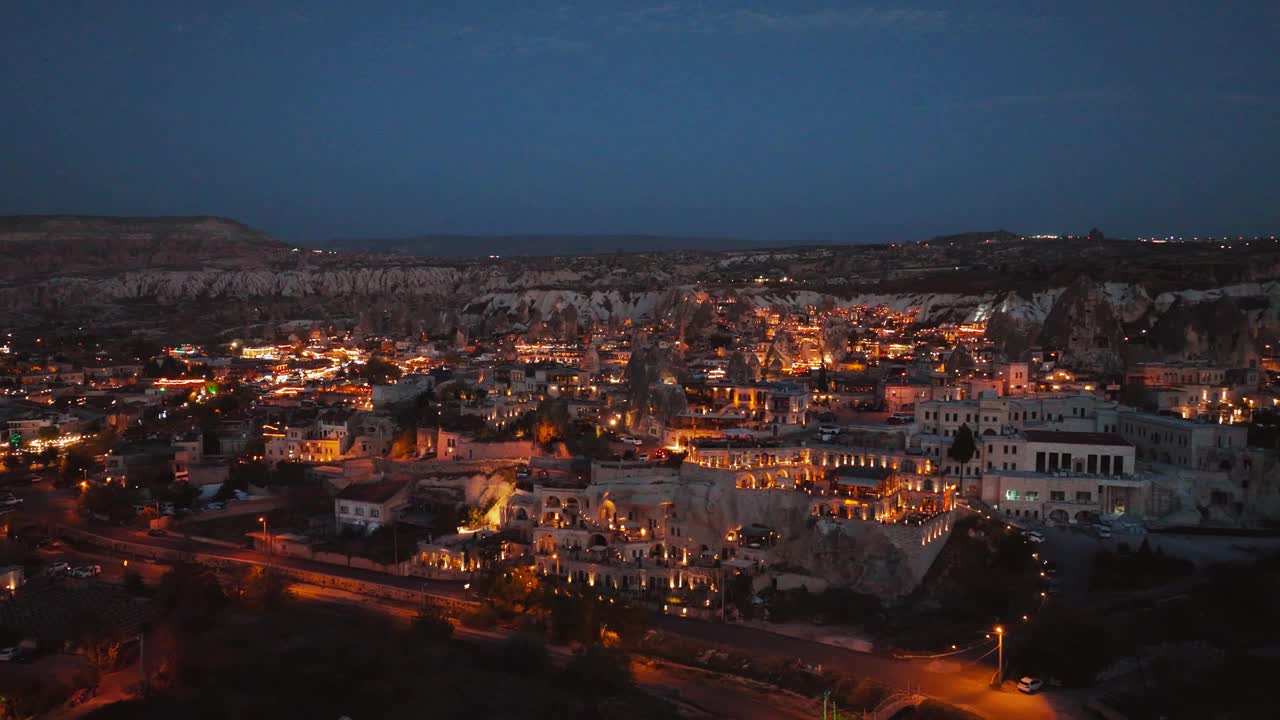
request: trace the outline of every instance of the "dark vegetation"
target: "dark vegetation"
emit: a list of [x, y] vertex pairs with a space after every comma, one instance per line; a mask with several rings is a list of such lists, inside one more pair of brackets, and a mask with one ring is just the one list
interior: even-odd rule
[[1095, 555], [1090, 582], [1092, 588], [1098, 590], [1138, 590], [1156, 587], [1193, 573], [1194, 565], [1185, 559], [1166, 555], [1162, 549], [1152, 550], [1149, 542], [1145, 538], [1136, 552], [1123, 543], [1116, 551], [1102, 550]]
[[275, 591], [270, 574], [252, 572], [226, 579], [196, 567], [179, 567], [167, 576], [155, 595], [165, 617], [153, 633], [156, 658], [149, 697], [111, 705], [89, 715], [93, 718], [200, 718], [430, 717], [631, 718], [672, 717], [670, 706], [633, 688], [627, 656], [595, 645], [557, 670], [539, 639], [524, 634], [488, 644], [454, 640], [452, 623], [431, 605], [422, 607], [406, 628], [379, 617], [353, 612], [336, 616], [305, 605], [290, 605], [286, 595]]
[[1134, 720], [1163, 718], [1262, 717], [1258, 710], [1274, 703], [1268, 683], [1280, 666], [1272, 650], [1280, 643], [1280, 607], [1272, 600], [1280, 590], [1280, 555], [1272, 554], [1249, 565], [1213, 566], [1187, 592], [1158, 598], [1139, 595], [1101, 610], [1064, 611], [1049, 606], [1021, 638], [1011, 636], [1011, 664], [1021, 672], [1032, 672], [1058, 678], [1066, 685], [1091, 685], [1100, 671], [1117, 664], [1131, 671], [1113, 685], [1108, 701]]
[[1033, 570], [1032, 546], [1020, 535], [999, 522], [971, 515], [957, 521], [950, 538], [919, 587], [905, 602], [888, 613], [881, 631], [891, 643], [904, 650], [934, 651], [952, 645], [967, 645], [980, 638], [995, 625], [1011, 621], [1037, 609], [1041, 602], [1039, 577]]

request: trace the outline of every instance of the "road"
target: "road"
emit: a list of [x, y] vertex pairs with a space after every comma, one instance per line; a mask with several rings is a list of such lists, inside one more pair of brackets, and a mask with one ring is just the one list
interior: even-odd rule
[[[798, 658], [808, 663], [840, 668], [857, 676], [871, 679], [891, 687], [919, 692], [990, 718], [1069, 718], [1081, 716], [1065, 696], [1051, 706], [1046, 695], [1029, 696], [1018, 693], [1010, 682], [1000, 691], [991, 690], [987, 683], [993, 668], [953, 662], [906, 661], [865, 654], [804, 639], [788, 637], [753, 628], [658, 616], [654, 622], [658, 629], [743, 650]], [[202, 544], [179, 537], [149, 537], [145, 532], [99, 524], [88, 526], [85, 520], [70, 509], [71, 505], [48, 488], [36, 486], [22, 494], [28, 498], [26, 511], [34, 516], [44, 513], [59, 522], [134, 543], [215, 556], [243, 563], [262, 564], [268, 560], [264, 553]], [[277, 556], [269, 559], [272, 564], [336, 576], [460, 597], [465, 595], [461, 580], [456, 582], [394, 576], [364, 570]], [[358, 605], [404, 615], [405, 609], [364, 596], [343, 597], [329, 588], [299, 587], [314, 600]], [[103, 562], [104, 570], [115, 563]]]
[[[75, 511], [75, 503], [68, 492], [58, 491], [46, 483], [25, 488], [18, 494], [24, 499], [23, 512], [29, 519], [52, 526], [63, 526], [87, 531], [97, 535], [137, 544], [189, 553], [200, 553], [239, 563], [259, 565], [267, 564], [351, 579], [459, 598], [465, 597], [464, 580], [455, 581], [391, 575], [368, 570], [275, 555], [268, 557], [266, 553], [246, 548], [235, 548], [196, 542], [186, 538], [176, 531], [162, 537], [150, 537], [146, 531], [87, 520]], [[105, 573], [109, 563], [101, 563]]]
[[746, 651], [797, 658], [809, 663], [842, 670], [856, 676], [868, 678], [894, 688], [906, 689], [933, 697], [989, 718], [1069, 718], [1082, 716], [1072, 706], [1054, 707], [1048, 700], [1048, 694], [1030, 696], [1017, 692], [1012, 682], [1006, 682], [1004, 690], [996, 691], [987, 686], [995, 663], [978, 665], [963, 661], [944, 662], [921, 660], [900, 660], [858, 652], [803, 639], [780, 635], [749, 627], [709, 623], [660, 615], [653, 623], [658, 629]]
[[[650, 693], [673, 702], [692, 718], [739, 718], [743, 720], [810, 720], [817, 716], [817, 707], [809, 700], [763, 684], [664, 662], [641, 659], [633, 662], [632, 671], [636, 684]], [[321, 608], [330, 607], [341, 617], [353, 611], [380, 613], [406, 623], [415, 616], [416, 609], [406, 604], [376, 599], [340, 590], [303, 584], [290, 585], [290, 593], [296, 599]], [[512, 634], [504, 631], [487, 631], [455, 626], [455, 637], [468, 641], [485, 643], [501, 641]], [[553, 665], [562, 666], [573, 657], [568, 647], [546, 646]]]

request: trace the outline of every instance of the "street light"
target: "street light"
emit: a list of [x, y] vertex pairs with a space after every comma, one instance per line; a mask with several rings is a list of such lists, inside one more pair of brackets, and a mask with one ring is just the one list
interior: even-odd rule
[[998, 658], [997, 681], [997, 687], [1002, 687], [1003, 681], [1003, 642], [1004, 628], [996, 625], [995, 630], [998, 640]]
[[263, 527], [264, 540], [265, 542], [268, 566], [270, 564], [271, 546], [266, 516], [259, 516], [258, 521], [262, 523]]

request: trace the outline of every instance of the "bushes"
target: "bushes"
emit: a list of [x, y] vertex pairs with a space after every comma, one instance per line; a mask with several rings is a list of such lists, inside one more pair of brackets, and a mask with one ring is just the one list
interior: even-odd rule
[[481, 605], [481, 606], [464, 614], [460, 619], [460, 624], [465, 627], [472, 629], [483, 630], [489, 630], [495, 627], [498, 621], [497, 612], [491, 607], [487, 605]]
[[575, 656], [565, 668], [562, 677], [567, 687], [598, 695], [611, 695], [623, 692], [630, 688], [632, 681], [629, 657], [618, 651], [605, 648], [599, 645], [591, 645], [582, 654]]
[[454, 630], [453, 626], [441, 611], [434, 605], [425, 602], [418, 610], [411, 624], [408, 637], [412, 640], [418, 642], [435, 643], [444, 642], [451, 638]]
[[1104, 550], [1098, 552], [1095, 556], [1090, 582], [1092, 587], [1102, 589], [1146, 589], [1159, 586], [1190, 574], [1195, 568], [1189, 560], [1165, 555], [1162, 549], [1152, 550], [1148, 541], [1144, 539], [1137, 552], [1131, 552], [1124, 546], [1115, 552]]
[[126, 592], [133, 596], [140, 596], [146, 594], [146, 587], [142, 577], [138, 572], [130, 570], [125, 573], [123, 579], [123, 587]]

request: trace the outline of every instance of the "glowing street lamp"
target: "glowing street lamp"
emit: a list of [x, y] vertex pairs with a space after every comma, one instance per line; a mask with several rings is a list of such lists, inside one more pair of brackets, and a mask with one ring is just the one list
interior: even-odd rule
[[998, 641], [998, 658], [997, 681], [997, 687], [1001, 687], [1003, 683], [1003, 642], [1004, 628], [1001, 626], [996, 626], [994, 629], [997, 635]]
[[259, 516], [258, 521], [262, 523], [263, 529], [264, 539], [266, 547], [267, 561], [268, 565], [270, 565], [271, 546], [270, 537], [268, 530], [267, 520], [265, 516]]

